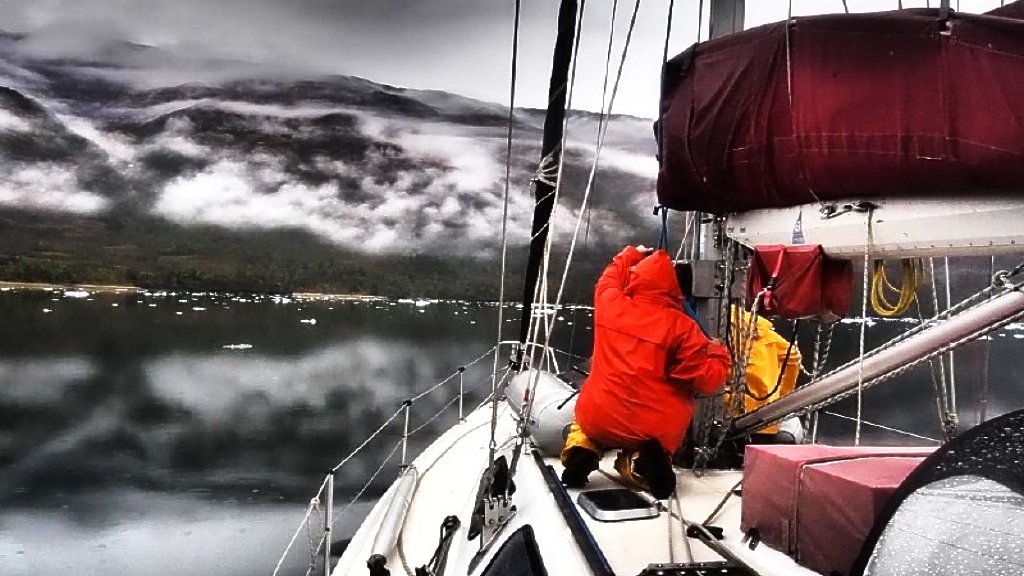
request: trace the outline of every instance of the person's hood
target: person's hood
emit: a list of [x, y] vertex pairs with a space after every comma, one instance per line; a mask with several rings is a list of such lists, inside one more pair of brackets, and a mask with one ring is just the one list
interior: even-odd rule
[[675, 269], [667, 252], [663, 250], [659, 250], [641, 261], [630, 270], [625, 290], [626, 296], [655, 300], [677, 308], [681, 308], [683, 296], [677, 280]]
[[[750, 318], [750, 312], [733, 304], [732, 309], [733, 316], [732, 321], [735, 323], [739, 322], [744, 330], [749, 326]], [[774, 332], [774, 324], [768, 319], [759, 315], [756, 320], [756, 333], [760, 338]]]

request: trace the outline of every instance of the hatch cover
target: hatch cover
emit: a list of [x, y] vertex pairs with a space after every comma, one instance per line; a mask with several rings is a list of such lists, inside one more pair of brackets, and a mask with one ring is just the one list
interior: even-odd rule
[[637, 576], [755, 576], [754, 572], [744, 566], [725, 561], [714, 562], [677, 564], [651, 564]]

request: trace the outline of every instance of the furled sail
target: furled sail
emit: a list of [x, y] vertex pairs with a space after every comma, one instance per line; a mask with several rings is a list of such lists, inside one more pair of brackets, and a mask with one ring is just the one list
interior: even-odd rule
[[658, 186], [659, 202], [673, 209], [724, 213], [836, 199], [1018, 191], [1024, 197], [1024, 125], [1024, 7], [1021, 2], [981, 15], [951, 13], [945, 22], [936, 8], [877, 13], [800, 17], [697, 44], [667, 63], [658, 131], [664, 130]]

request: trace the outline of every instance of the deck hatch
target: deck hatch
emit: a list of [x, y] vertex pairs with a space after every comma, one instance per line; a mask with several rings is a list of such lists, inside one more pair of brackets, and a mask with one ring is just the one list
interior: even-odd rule
[[657, 504], [639, 493], [625, 488], [613, 488], [583, 491], [577, 496], [577, 504], [595, 520], [606, 522], [625, 521], [655, 517], [659, 515]]
[[725, 561], [679, 564], [651, 564], [637, 576], [755, 576], [755, 573], [745, 566]]

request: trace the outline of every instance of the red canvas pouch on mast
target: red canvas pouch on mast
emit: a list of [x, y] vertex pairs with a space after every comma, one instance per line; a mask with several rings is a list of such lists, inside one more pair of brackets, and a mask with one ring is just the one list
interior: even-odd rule
[[765, 293], [759, 310], [762, 315], [787, 319], [816, 318], [831, 320], [844, 317], [849, 309], [852, 296], [853, 272], [851, 262], [827, 257], [820, 245], [769, 245], [755, 247], [749, 270], [747, 288], [748, 301], [753, 301], [764, 289]]

